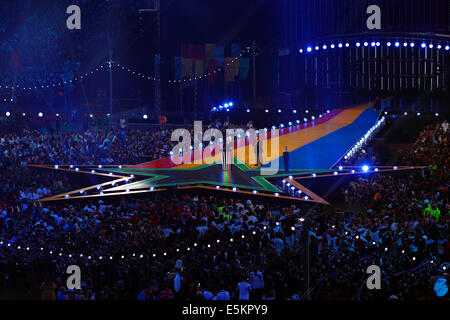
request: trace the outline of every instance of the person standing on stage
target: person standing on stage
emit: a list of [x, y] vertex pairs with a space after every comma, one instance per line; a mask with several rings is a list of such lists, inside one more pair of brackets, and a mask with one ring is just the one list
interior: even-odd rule
[[289, 170], [289, 155], [288, 148], [289, 147], [285, 146], [285, 151], [283, 152], [284, 168], [287, 173]]
[[257, 139], [259, 138], [256, 138], [253, 142], [254, 151], [255, 153], [256, 165], [263, 164], [262, 161], [262, 152], [263, 154], [262, 142]]

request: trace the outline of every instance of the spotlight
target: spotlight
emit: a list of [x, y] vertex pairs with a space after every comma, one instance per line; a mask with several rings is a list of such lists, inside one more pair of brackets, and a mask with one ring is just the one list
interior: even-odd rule
[[270, 111], [267, 109], [265, 109], [265, 112], [268, 113]]
[[21, 115], [25, 117], [26, 115], [26, 113], [21, 113], [23, 114]]
[[259, 192], [257, 190], [253, 190], [253, 194], [255, 194], [255, 195]]
[[362, 168], [363, 172], [368, 172], [369, 168], [367, 165], [364, 165]]
[[332, 49], [336, 48], [335, 47], [334, 43], [333, 45], [332, 43], [330, 47], [332, 48], [330, 49]]
[[404, 115], [406, 116], [408, 114], [405, 110]]
[[249, 113], [250, 111], [250, 109], [246, 109], [246, 112]]
[[278, 109], [278, 113], [281, 113], [281, 109]]
[[216, 189], [219, 190], [220, 188], [220, 186], [216, 186]]
[[371, 42], [371, 46], [374, 47], [375, 46], [375, 42]]
[[425, 42], [424, 44], [423, 42], [421, 45], [422, 48], [425, 48], [426, 46]]
[[231, 107], [235, 104], [233, 102], [229, 102], [229, 106], [231, 106]]
[[232, 189], [233, 192], [236, 192], [237, 190], [236, 186], [235, 188], [234, 186]]
[[325, 46], [324, 44], [322, 48], [324, 49], [322, 50], [324, 50], [328, 49], [327, 48], [326, 44]]
[[394, 166], [393, 169], [396, 170], [399, 168], [396, 166]]
[[439, 44], [437, 47], [437, 49], [441, 49], [443, 47]]
[[339, 170], [343, 170], [343, 167], [341, 166], [339, 166]]
[[447, 52], [450, 48], [450, 46], [448, 44], [446, 47], [445, 45], [445, 49]]
[[53, 167], [57, 170], [59, 167], [60, 166], [56, 165]]
[[368, 42], [364, 42], [364, 46], [368, 47], [366, 46], [368, 46]]
[[43, 117], [43, 113], [41, 112], [39, 112], [38, 115], [39, 117]]
[[400, 45], [401, 44], [397, 41], [396, 43], [395, 41], [395, 47], [399, 47]]
[[376, 42], [376, 46], [380, 46], [380, 42]]
[[410, 47], [414, 47], [415, 45], [412, 41], [410, 44]]
[[439, 116], [439, 114], [437, 113], [435, 113], [435, 116]]
[[405, 42], [403, 44], [404, 47], [407, 47], [408, 44]]
[[433, 44], [429, 44], [429, 47], [430, 49], [433, 48]]
[[349, 47], [349, 43], [345, 43], [345, 47], [349, 48], [347, 47]]
[[387, 42], [387, 46], [390, 47], [391, 46], [391, 42]]
[[274, 195], [275, 197], [279, 197], [279, 193], [275, 193]]
[[303, 49], [300, 49], [299, 52], [302, 53], [303, 53]]
[[420, 116], [420, 112], [419, 113], [418, 111], [417, 116]]
[[9, 111], [6, 112], [6, 117], [9, 117], [11, 115]]
[[307, 52], [311, 52], [312, 50], [312, 49], [309, 45], [307, 48]]
[[360, 42], [357, 42], [356, 45], [356, 47], [360, 47], [361, 43], [360, 45]]
[[144, 114], [143, 117], [143, 119], [148, 119], [148, 115], [146, 114]]
[[90, 118], [93, 118], [93, 114], [90, 114]]
[[341, 44], [340, 42], [338, 45], [339, 48], [342, 48], [343, 46], [342, 42]]
[[294, 109], [293, 112], [295, 115], [297, 112], [297, 110]]

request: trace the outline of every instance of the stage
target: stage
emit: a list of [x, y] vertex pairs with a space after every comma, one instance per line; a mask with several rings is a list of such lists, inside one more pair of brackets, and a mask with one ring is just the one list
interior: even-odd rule
[[[98, 165], [94, 166], [78, 165], [63, 165], [57, 166], [33, 165], [43, 168], [102, 177], [102, 181], [87, 187], [42, 199], [39, 201], [47, 201], [102, 197], [131, 194], [139, 194], [164, 191], [170, 189], [206, 189], [219, 192], [227, 192], [328, 204], [326, 197], [314, 192], [314, 185], [306, 180], [318, 180], [378, 172], [415, 169], [411, 167], [389, 167], [377, 168], [368, 166], [363, 173], [360, 168], [344, 167], [339, 161], [352, 150], [360, 145], [363, 137], [377, 128], [383, 123], [380, 112], [375, 110], [372, 104], [365, 104], [331, 111], [307, 123], [299, 123], [301, 118], [293, 123], [279, 126], [279, 135], [275, 136], [268, 135], [263, 142], [263, 150], [269, 150], [265, 159], [266, 165], [260, 166], [251, 164], [247, 156], [243, 160], [241, 155], [249, 155], [251, 146], [247, 137], [236, 140], [233, 162], [229, 171], [224, 171], [218, 154], [213, 153], [209, 158], [203, 158], [199, 163], [175, 164], [181, 159], [174, 156], [136, 165]], [[285, 171], [282, 153], [287, 145], [289, 153], [289, 170]], [[277, 139], [278, 153], [271, 151], [272, 139]], [[268, 173], [267, 169], [278, 161], [279, 169]], [[194, 161], [194, 155], [191, 151], [191, 160]]]

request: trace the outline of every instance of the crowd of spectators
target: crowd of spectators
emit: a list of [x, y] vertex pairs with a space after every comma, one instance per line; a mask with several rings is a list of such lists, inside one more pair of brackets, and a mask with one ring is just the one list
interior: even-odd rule
[[[449, 259], [450, 249], [449, 233], [447, 124], [426, 127], [410, 150], [399, 160], [411, 165], [424, 165], [425, 169], [358, 177], [343, 190], [347, 209], [324, 213], [323, 207], [310, 204], [290, 205], [257, 198], [223, 198], [211, 195], [174, 192], [140, 198], [127, 197], [115, 200], [101, 200], [43, 205], [25, 201], [15, 201], [15, 206], [0, 211], [0, 279], [0, 294], [21, 288], [22, 297], [32, 297], [40, 288], [43, 299], [77, 300], [130, 299], [153, 300], [190, 299], [197, 300], [260, 299], [269, 300], [280, 299], [303, 300], [307, 298], [334, 300], [373, 299], [431, 299], [435, 296], [432, 281], [441, 263]], [[109, 143], [103, 143], [108, 136], [91, 130], [80, 135], [33, 136], [31, 132], [16, 141], [14, 135], [3, 136], [0, 145], [3, 154], [1, 171], [21, 167], [27, 163], [67, 163], [80, 161], [98, 163], [98, 156], [108, 154], [104, 148], [91, 153], [89, 141], [98, 141], [110, 151], [117, 141], [117, 153], [111, 154], [112, 161], [123, 161], [132, 147], [121, 147], [122, 135], [111, 133]], [[383, 290], [366, 290], [367, 265], [379, 265], [382, 271]], [[80, 265], [82, 272], [82, 284], [80, 290], [68, 290], [65, 285], [67, 267], [73, 264]], [[38, 183], [34, 190], [43, 194], [54, 191], [48, 182], [58, 179], [34, 176], [27, 179]], [[309, 286], [305, 285], [304, 259], [306, 238], [309, 244]], [[12, 169], [2, 182], [3, 188], [16, 178]], [[145, 143], [142, 134], [137, 134], [133, 144]], [[10, 185], [10, 192], [18, 191], [22, 185], [18, 183]], [[365, 209], [357, 212], [350, 209], [355, 202]], [[65, 188], [63, 180], [58, 187]]]
[[[4, 132], [0, 138], [0, 169], [2, 173], [0, 207], [11, 205], [18, 199], [36, 200], [47, 194], [66, 190], [71, 186], [67, 176], [56, 172], [44, 173], [26, 166], [32, 164], [46, 164], [50, 165], [73, 164], [87, 165], [92, 164], [135, 164], [167, 157], [169, 153], [171, 142], [170, 131], [164, 127], [143, 130], [135, 129], [100, 129], [93, 127], [80, 132], [63, 133], [58, 131], [51, 133], [42, 133], [38, 131], [26, 128], [11, 132]], [[47, 185], [41, 185], [45, 181]]]

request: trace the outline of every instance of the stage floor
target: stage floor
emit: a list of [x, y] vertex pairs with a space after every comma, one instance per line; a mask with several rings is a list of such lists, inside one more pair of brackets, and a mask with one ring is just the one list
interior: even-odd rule
[[[263, 150], [269, 150], [269, 155], [264, 162], [278, 159], [280, 169], [284, 169], [283, 152], [287, 145], [289, 153], [289, 169], [330, 169], [343, 154], [374, 125], [380, 115], [380, 111], [376, 111], [371, 103], [335, 110], [314, 121], [281, 129], [278, 139], [279, 152], [271, 157], [271, 136], [263, 143]], [[137, 165], [131, 167], [135, 169], [156, 169], [169, 168], [188, 169], [197, 167], [209, 162], [220, 161], [217, 155], [203, 160], [200, 164], [191, 163], [178, 165], [174, 163], [174, 157], [170, 157]], [[259, 167], [250, 163], [248, 156], [251, 149], [243, 138], [235, 144], [235, 157], [252, 169]], [[239, 154], [247, 155], [245, 159], [240, 158]], [[191, 153], [191, 161], [195, 157]], [[270, 167], [269, 163], [262, 167]]]

